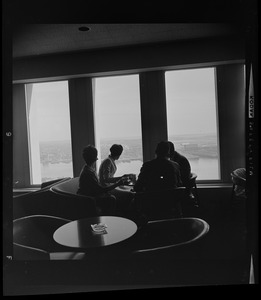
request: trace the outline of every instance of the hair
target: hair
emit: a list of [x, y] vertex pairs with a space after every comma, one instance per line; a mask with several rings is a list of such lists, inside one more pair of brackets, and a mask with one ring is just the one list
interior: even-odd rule
[[120, 156], [122, 154], [123, 150], [123, 146], [119, 144], [113, 144], [110, 149], [111, 155], [112, 156]]
[[98, 152], [96, 148], [92, 145], [89, 145], [85, 147], [84, 148], [82, 152], [82, 155], [86, 163], [87, 164], [91, 164], [97, 160], [97, 156]]
[[172, 159], [174, 155], [175, 149], [175, 148], [174, 144], [170, 141], [168, 141], [169, 147], [169, 155], [170, 159]]
[[169, 157], [170, 153], [170, 147], [168, 142], [167, 141], [163, 141], [159, 143], [158, 144], [156, 148], [155, 152], [157, 156], [158, 157]]

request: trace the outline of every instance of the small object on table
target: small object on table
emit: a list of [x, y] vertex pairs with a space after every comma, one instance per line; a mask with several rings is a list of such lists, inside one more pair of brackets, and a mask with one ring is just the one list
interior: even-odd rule
[[108, 232], [106, 231], [107, 225], [103, 223], [99, 223], [97, 224], [91, 224], [92, 229], [94, 233], [100, 234], [104, 234]]

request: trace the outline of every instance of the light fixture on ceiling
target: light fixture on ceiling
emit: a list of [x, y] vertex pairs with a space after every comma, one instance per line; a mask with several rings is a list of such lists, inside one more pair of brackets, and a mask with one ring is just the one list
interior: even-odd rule
[[80, 26], [78, 29], [79, 31], [86, 32], [91, 30], [90, 27], [84, 26]]

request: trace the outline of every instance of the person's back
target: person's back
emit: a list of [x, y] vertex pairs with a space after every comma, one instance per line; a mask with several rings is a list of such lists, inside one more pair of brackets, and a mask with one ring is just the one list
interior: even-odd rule
[[169, 147], [167, 142], [162, 142], [158, 144], [156, 151], [157, 157], [150, 161], [144, 163], [141, 169], [136, 183], [134, 187], [134, 191], [138, 192], [145, 191], [155, 191], [177, 187], [181, 185], [179, 166], [175, 162], [168, 160]]
[[146, 191], [150, 191], [159, 190], [177, 187], [179, 185], [179, 181], [178, 166], [175, 165], [175, 163], [165, 159], [157, 158], [156, 159], [144, 163], [143, 167], [134, 188], [135, 192], [139, 190], [139, 186], [142, 185], [142, 190]]
[[104, 192], [100, 185], [97, 175], [94, 169], [91, 168], [87, 165], [85, 165], [82, 169], [79, 178], [79, 186], [78, 193], [82, 195], [91, 196], [98, 196], [103, 194]]
[[172, 158], [173, 161], [179, 164], [180, 168], [181, 178], [183, 184], [185, 187], [188, 183], [191, 176], [191, 167], [189, 162], [187, 158], [181, 154], [176, 151], [175, 151]]

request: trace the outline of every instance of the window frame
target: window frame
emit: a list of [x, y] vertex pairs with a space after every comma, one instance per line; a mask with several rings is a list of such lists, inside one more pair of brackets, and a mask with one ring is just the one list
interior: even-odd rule
[[[142, 125], [142, 135], [143, 161], [154, 158], [154, 151], [156, 144], [159, 140], [167, 139], [166, 98], [164, 75], [165, 71], [209, 67], [215, 67], [217, 76], [216, 83], [217, 90], [218, 136], [220, 144], [220, 168], [221, 176], [220, 180], [206, 180], [198, 181], [198, 183], [203, 185], [224, 184], [231, 183], [230, 173], [229, 170], [245, 164], [245, 120], [244, 116], [245, 96], [245, 78], [242, 77], [242, 70], [245, 65], [244, 61], [238, 62], [232, 62], [219, 64], [211, 63], [206, 64], [186, 65], [175, 67], [163, 67], [157, 70], [145, 70], [137, 72], [137, 70], [132, 72], [126, 71], [117, 72], [117, 75], [139, 74], [140, 82], [140, 98]], [[103, 73], [90, 76], [76, 78], [64, 77], [59, 80], [68, 80], [72, 145], [73, 173], [74, 177], [79, 176], [79, 173], [84, 163], [81, 154], [82, 148], [87, 144], [95, 144], [94, 119], [94, 97], [95, 89], [93, 85], [93, 78], [104, 77]], [[21, 180], [16, 187], [18, 188], [39, 187], [39, 185], [30, 185], [26, 165], [28, 161], [28, 150], [26, 144], [20, 141], [14, 143], [14, 152], [19, 151], [23, 153], [23, 160], [16, 160], [15, 170]], [[25, 95], [24, 84], [29, 83], [40, 82], [41, 81], [32, 79], [17, 83], [13, 82], [13, 101], [16, 106], [18, 101], [21, 108], [23, 106]], [[236, 100], [234, 94], [241, 98], [240, 107], [236, 107], [239, 113], [235, 121], [232, 125], [231, 131], [236, 134], [228, 144], [225, 135], [224, 136], [228, 122], [223, 120], [231, 117]], [[152, 121], [155, 119], [155, 109], [162, 122], [160, 128], [155, 128]], [[23, 129], [26, 128], [24, 116], [22, 113], [19, 118], [23, 125]], [[233, 153], [234, 144], [239, 144], [240, 151]], [[237, 124], [240, 124], [241, 131], [241, 135], [237, 134]], [[233, 72], [237, 74], [235, 83], [235, 77], [231, 76]], [[227, 100], [230, 100], [229, 105], [229, 109], [227, 111]], [[42, 82], [53, 81], [45, 78]], [[109, 75], [116, 75], [112, 71]], [[225, 82], [224, 77], [229, 81]], [[23, 133], [24, 130], [19, 130]]]

